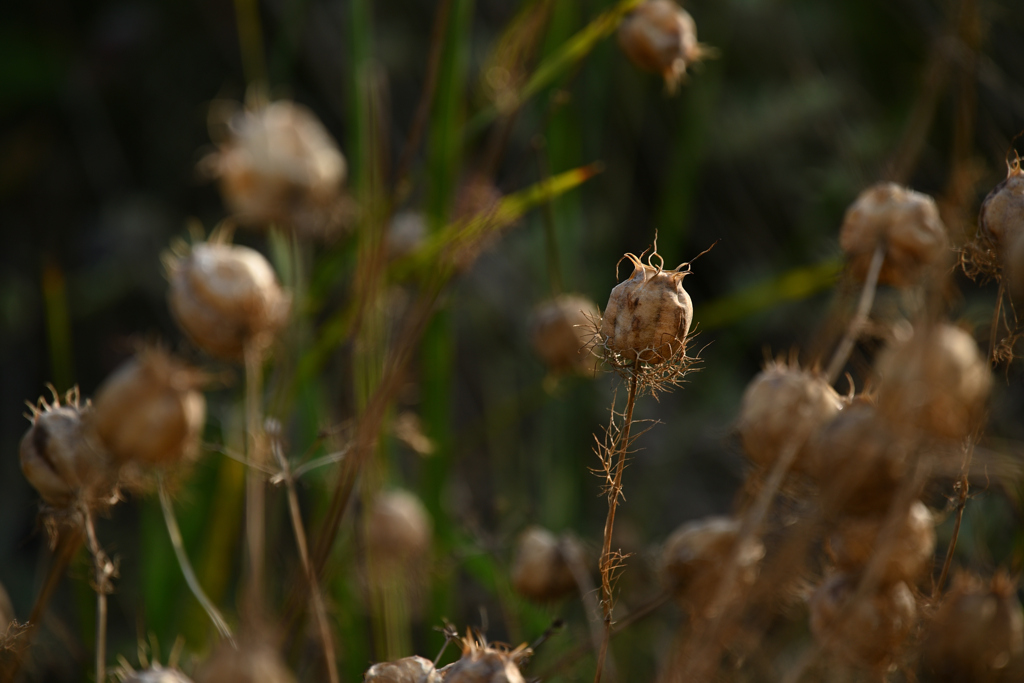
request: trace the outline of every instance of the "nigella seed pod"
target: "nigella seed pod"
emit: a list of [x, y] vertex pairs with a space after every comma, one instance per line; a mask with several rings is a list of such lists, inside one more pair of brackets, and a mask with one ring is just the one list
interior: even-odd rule
[[687, 263], [674, 270], [667, 270], [651, 264], [654, 254], [646, 265], [632, 253], [623, 256], [634, 264], [632, 276], [612, 289], [601, 323], [598, 341], [613, 356], [609, 359], [614, 364], [618, 355], [626, 364], [640, 362], [655, 366], [685, 351], [685, 345], [692, 318], [692, 301], [682, 285], [683, 278], [690, 273]]
[[423, 559], [429, 550], [432, 539], [432, 522], [424, 506], [414, 494], [403, 489], [379, 493], [370, 506], [367, 516], [366, 541], [371, 557], [388, 568], [411, 568], [413, 564]]
[[979, 234], [995, 248], [1000, 254], [1004, 254], [1006, 250], [1024, 234], [1024, 172], [1019, 158], [1008, 165], [1007, 178], [990, 191], [980, 207], [978, 219]]
[[840, 234], [840, 244], [848, 259], [851, 270], [858, 279], [864, 280], [878, 244], [883, 244], [885, 255], [878, 282], [901, 287], [915, 284], [923, 274], [943, 265], [950, 255], [949, 240], [934, 200], [928, 196], [891, 183], [881, 183], [864, 190], [846, 212]]
[[651, 0], [638, 5], [622, 22], [618, 31], [618, 42], [626, 55], [638, 68], [661, 74], [670, 93], [675, 91], [679, 83], [684, 80], [688, 66], [698, 62], [708, 55], [708, 50], [697, 41], [695, 22], [689, 13], [670, 0]]
[[894, 538], [883, 548], [877, 542], [888, 521], [884, 516], [859, 517], [849, 516], [841, 518], [828, 540], [827, 550], [840, 571], [853, 573], [864, 569], [878, 552], [885, 552], [885, 558], [879, 558], [884, 564], [880, 580], [886, 584], [902, 581], [912, 584], [925, 574], [933, 561], [936, 542], [935, 523], [934, 517], [925, 505], [917, 500], [900, 520]]
[[172, 669], [163, 668], [157, 664], [147, 669], [140, 671], [131, 672], [127, 677], [123, 679], [122, 683], [192, 683], [192, 680], [179, 671]]
[[462, 639], [463, 653], [459, 660], [441, 670], [442, 677], [445, 683], [526, 683], [518, 667], [519, 663], [530, 655], [531, 651], [523, 645], [511, 651], [499, 646], [492, 646], [471, 636]]
[[116, 461], [122, 464], [131, 462], [147, 467], [168, 467], [194, 456], [198, 450], [198, 444], [205, 421], [205, 397], [196, 389], [204, 382], [201, 375], [160, 349], [150, 348], [141, 351], [115, 371], [99, 388], [96, 400], [93, 425], [97, 436]]
[[538, 306], [533, 315], [531, 340], [535, 351], [553, 373], [577, 372], [583, 374], [594, 372], [597, 359], [591, 352], [590, 347], [596, 334], [596, 322], [601, 318], [596, 304], [582, 296], [563, 294]]
[[295, 683], [296, 679], [288, 669], [280, 655], [266, 643], [256, 643], [241, 644], [236, 648], [232, 644], [222, 643], [211, 656], [199, 669], [195, 675], [195, 683]]
[[369, 668], [364, 675], [364, 683], [441, 683], [442, 679], [431, 661], [419, 656], [410, 656], [391, 662], [378, 663]]
[[569, 539], [561, 540], [549, 531], [535, 525], [522, 532], [517, 541], [511, 576], [512, 587], [519, 594], [529, 599], [539, 602], [547, 602], [559, 599], [575, 590], [576, 582], [568, 562], [577, 559], [567, 555], [580, 552]]
[[194, 244], [190, 249], [182, 248], [165, 254], [164, 259], [170, 281], [169, 304], [176, 320], [188, 337], [198, 346], [214, 356], [229, 359], [241, 359], [246, 348], [260, 348], [268, 346], [274, 335], [286, 322], [292, 300], [281, 288], [271, 265], [260, 253], [247, 247], [216, 242]]

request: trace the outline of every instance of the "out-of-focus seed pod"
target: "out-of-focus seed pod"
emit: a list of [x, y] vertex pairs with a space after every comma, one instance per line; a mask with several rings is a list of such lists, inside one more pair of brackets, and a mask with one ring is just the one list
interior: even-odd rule
[[296, 679], [286, 666], [279, 654], [266, 644], [240, 644], [237, 648], [225, 643], [216, 649], [212, 656], [199, 669], [195, 675], [195, 683], [295, 683]]
[[386, 235], [386, 249], [388, 258], [392, 260], [401, 258], [411, 255], [423, 245], [427, 237], [428, 231], [426, 220], [422, 213], [415, 211], [402, 211], [394, 215], [389, 223]]
[[226, 118], [223, 139], [218, 140], [218, 151], [205, 158], [201, 167], [218, 180], [225, 203], [241, 222], [263, 227], [272, 224], [284, 225], [307, 237], [327, 237], [341, 222], [339, 195], [346, 175], [346, 161], [333, 138], [310, 110], [293, 102], [282, 100], [254, 109], [239, 109], [221, 105], [210, 118]]
[[810, 624], [812, 633], [821, 645], [837, 657], [858, 665], [871, 668], [883, 668], [897, 656], [915, 624], [917, 610], [913, 594], [905, 583], [901, 582], [880, 587], [874, 592], [855, 602], [850, 602], [857, 587], [857, 579], [850, 575], [838, 574], [829, 578], [815, 591], [810, 601]]
[[105, 493], [114, 478], [107, 453], [93, 440], [87, 438], [87, 422], [92, 419], [93, 409], [88, 403], [80, 406], [77, 393], [69, 392], [64, 406], [56, 398], [52, 405], [41, 399], [32, 409], [32, 424], [21, 440], [19, 452], [22, 472], [46, 503], [57, 508], [70, 506], [78, 496], [88, 499]]
[[675, 91], [681, 81], [685, 80], [687, 67], [702, 60], [708, 54], [706, 48], [697, 41], [696, 26], [690, 14], [670, 0], [651, 0], [638, 5], [622, 22], [618, 31], [618, 42], [626, 55], [638, 68], [661, 74], [670, 93]]
[[[769, 364], [748, 386], [743, 397], [737, 426], [745, 452], [755, 464], [763, 468], [770, 468], [785, 447], [797, 448], [798, 452], [794, 462], [794, 469], [807, 472], [809, 468], [807, 440], [837, 415], [842, 407], [841, 398], [823, 378], [797, 367], [778, 362]], [[802, 439], [797, 443], [790, 443], [795, 439]]]
[[410, 492], [403, 490], [380, 492], [370, 506], [367, 517], [366, 542], [372, 559], [390, 567], [408, 567], [413, 563], [423, 559], [429, 550], [432, 538], [432, 523], [428, 513], [418, 498]]
[[266, 346], [287, 320], [291, 299], [281, 288], [271, 265], [259, 252], [244, 246], [208, 242], [194, 245], [184, 253], [167, 254], [164, 259], [170, 282], [169, 303], [176, 320], [188, 337], [198, 346], [212, 355], [229, 359], [241, 358], [247, 345]]
[[589, 347], [593, 342], [597, 331], [596, 326], [601, 314], [594, 303], [582, 296], [563, 294], [539, 305], [533, 314], [531, 339], [534, 349], [551, 371], [555, 373], [572, 372], [589, 373], [594, 371], [597, 359], [590, 351]]
[[601, 323], [598, 341], [609, 351], [620, 356], [627, 362], [641, 362], [654, 365], [669, 359], [684, 349], [692, 318], [692, 301], [681, 284], [689, 270], [668, 270], [643, 263], [632, 254], [626, 254], [635, 267], [632, 276], [612, 289]]
[[1007, 178], [990, 191], [980, 207], [978, 219], [979, 234], [995, 248], [998, 253], [1005, 254], [1006, 250], [1024, 234], [1024, 173], [1019, 159], [1008, 166]]
[[523, 531], [518, 537], [511, 574], [512, 587], [518, 594], [541, 603], [556, 600], [574, 591], [576, 587], [576, 582], [568, 562], [575, 559], [565, 554], [579, 552], [568, 539], [561, 541], [549, 531], [536, 525]]
[[98, 390], [94, 412], [94, 427], [98, 438], [118, 463], [132, 462], [145, 466], [171, 466], [195, 455], [205, 420], [205, 397], [196, 389], [204, 381], [201, 375], [162, 350], [152, 348], [141, 351], [112, 374]]
[[431, 661], [419, 656], [410, 656], [391, 662], [378, 663], [369, 668], [364, 675], [364, 683], [441, 683], [442, 679]]
[[961, 329], [947, 324], [919, 328], [910, 338], [892, 345], [877, 360], [877, 370], [880, 377], [878, 388], [879, 412], [895, 425], [910, 424], [925, 433], [959, 441], [976, 428], [983, 417], [985, 404], [992, 385], [991, 371], [988, 364], [982, 357], [973, 338]]
[[523, 646], [515, 650], [508, 651], [481, 643], [471, 636], [467, 636], [463, 641], [463, 655], [458, 661], [441, 669], [442, 677], [445, 683], [526, 683], [517, 665], [531, 652]]
[[122, 683], [192, 683], [192, 680], [179, 671], [172, 669], [168, 669], [155, 665], [145, 670], [132, 672], [127, 677], [123, 679]]
[[962, 573], [955, 578], [950, 592], [946, 595], [927, 630], [922, 657], [922, 680], [934, 683], [951, 683], [965, 681], [981, 683], [1008, 683], [1022, 680], [1020, 675], [1024, 667], [1024, 621], [1021, 604], [1016, 595], [1016, 585], [1005, 573], [997, 573], [988, 586], [980, 578]]
[[892, 183], [880, 183], [865, 190], [847, 210], [840, 234], [840, 244], [848, 259], [851, 270], [858, 279], [864, 279], [878, 244], [884, 244], [885, 257], [879, 278], [880, 282], [900, 287], [915, 284], [926, 271], [942, 266], [951, 255], [947, 232], [932, 198]]
[[[696, 615], [708, 618], [715, 616], [713, 611], [724, 606], [737, 596], [727, 596], [721, 605], [712, 605], [723, 569], [729, 561], [736, 545], [740, 528], [739, 520], [729, 517], [710, 517], [683, 524], [668, 537], [662, 550], [659, 571], [663, 585], [675, 596], [681, 607]], [[766, 553], [763, 544], [755, 537], [746, 540], [737, 558], [738, 571], [735, 589], [740, 593], [756, 581], [760, 562]]]
[[845, 573], [855, 573], [865, 568], [875, 554], [884, 550], [886, 556], [880, 581], [887, 584], [903, 581], [912, 584], [922, 576], [933, 560], [936, 542], [933, 515], [923, 503], [915, 500], [900, 524], [892, 541], [883, 549], [878, 545], [879, 536], [887, 522], [887, 518], [878, 516], [862, 517], [844, 517], [838, 521], [835, 531], [828, 538], [828, 550], [837, 567]]

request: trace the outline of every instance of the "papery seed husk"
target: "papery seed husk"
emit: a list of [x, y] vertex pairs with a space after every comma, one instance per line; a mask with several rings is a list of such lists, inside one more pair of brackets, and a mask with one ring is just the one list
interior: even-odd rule
[[192, 680], [179, 671], [172, 669], [163, 668], [158, 665], [155, 665], [146, 670], [133, 672], [121, 682], [124, 683], [192, 683]]
[[[935, 523], [934, 517], [925, 505], [919, 501], [915, 501], [901, 520], [895, 537], [884, 550], [887, 556], [884, 560], [880, 580], [886, 584], [902, 581], [912, 585], [926, 574], [933, 562], [936, 542]], [[883, 516], [856, 517], [847, 515], [839, 520], [828, 540], [828, 551], [839, 570], [848, 573], [855, 573], [863, 570], [877, 553], [883, 550], [878, 544], [879, 536], [889, 521]]]
[[222, 643], [213, 654], [199, 669], [195, 675], [195, 683], [295, 683], [296, 679], [288, 669], [280, 655], [273, 649], [266, 645], [252, 645], [240, 644], [237, 648], [227, 643]]
[[419, 656], [410, 656], [391, 662], [386, 662], [375, 664], [364, 673], [364, 683], [439, 683], [443, 680], [431, 661]]
[[1010, 245], [1019, 240], [1024, 233], [1024, 175], [1019, 162], [1009, 167], [1007, 178], [989, 192], [979, 209], [978, 224], [980, 236], [991, 244], [1000, 255], [1005, 255]]
[[670, 0], [652, 0], [639, 4], [622, 22], [618, 31], [618, 42], [626, 56], [639, 68], [662, 75], [670, 92], [674, 91], [680, 81], [685, 78], [687, 67], [706, 56], [706, 51], [697, 40], [696, 25], [690, 14]]
[[575, 372], [586, 374], [594, 371], [598, 359], [589, 351], [597, 331], [597, 322], [601, 317], [596, 305], [586, 298], [578, 295], [563, 294], [539, 305], [533, 313], [531, 339], [534, 349], [551, 371], [556, 373]]
[[563, 542], [551, 532], [541, 527], [533, 526], [523, 531], [518, 537], [511, 573], [512, 588], [519, 594], [529, 599], [540, 602], [554, 601], [576, 590], [576, 581], [564, 554], [577, 551], [567, 541]]
[[473, 637], [467, 636], [463, 641], [463, 654], [459, 660], [441, 670], [444, 683], [526, 683], [518, 667], [519, 657], [529, 654], [529, 649], [520, 649], [510, 652], [480, 643]]
[[372, 558], [389, 566], [408, 566], [423, 559], [429, 550], [432, 540], [432, 521], [421, 501], [411, 492], [403, 490], [379, 492], [369, 507], [367, 515], [366, 542]]

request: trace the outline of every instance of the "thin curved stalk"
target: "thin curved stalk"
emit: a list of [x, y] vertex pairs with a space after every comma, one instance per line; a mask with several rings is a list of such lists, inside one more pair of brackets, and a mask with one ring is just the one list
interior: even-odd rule
[[854, 317], [851, 321], [843, 338], [837, 347], [826, 372], [826, 378], [829, 384], [834, 383], [845, 365], [860, 333], [869, 316], [875, 297], [879, 275], [884, 261], [885, 253], [885, 242], [879, 242], [875, 249], [869, 268]]
[[92, 514], [86, 505], [82, 507], [88, 546], [93, 559], [95, 574], [95, 590], [97, 594], [95, 672], [97, 683], [104, 683], [106, 679], [106, 655], [107, 595], [110, 577], [115, 569], [100, 547], [95, 530]]
[[260, 448], [261, 419], [260, 398], [262, 390], [262, 369], [263, 355], [262, 348], [252, 343], [246, 345], [244, 353], [245, 377], [246, 459], [255, 465], [246, 469], [246, 535], [249, 557], [250, 572], [248, 590], [249, 607], [261, 610], [264, 591], [265, 525], [265, 481], [259, 470], [265, 466], [263, 454]]

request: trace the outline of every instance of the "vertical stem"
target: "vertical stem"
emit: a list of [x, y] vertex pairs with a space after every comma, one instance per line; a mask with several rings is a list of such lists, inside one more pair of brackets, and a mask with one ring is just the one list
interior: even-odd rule
[[967, 474], [969, 470], [973, 452], [973, 443], [970, 443], [965, 454], [960, 477], [957, 483], [959, 489], [955, 522], [950, 541], [938, 581], [933, 587], [932, 597], [937, 598], [941, 593], [946, 582], [950, 569], [957, 542], [963, 515], [969, 491], [969, 482]]
[[854, 317], [851, 321], [843, 338], [837, 347], [826, 372], [826, 378], [829, 384], [833, 384], [836, 380], [846, 363], [860, 332], [867, 320], [873, 304], [879, 276], [885, 255], [885, 243], [880, 241], [875, 250], [869, 268]]
[[265, 490], [263, 476], [259, 468], [263, 463], [263, 455], [260, 449], [260, 408], [259, 401], [262, 389], [262, 348], [251, 343], [246, 345], [244, 356], [246, 383], [245, 411], [246, 415], [246, 458], [249, 463], [246, 474], [246, 533], [250, 564], [249, 593], [250, 607], [261, 608], [264, 591], [265, 519]]
[[91, 513], [87, 506], [82, 505], [87, 535], [87, 541], [94, 564], [97, 599], [96, 628], [96, 659], [95, 670], [97, 683], [105, 683], [107, 602], [106, 598], [109, 574], [112, 570], [98, 542]]

